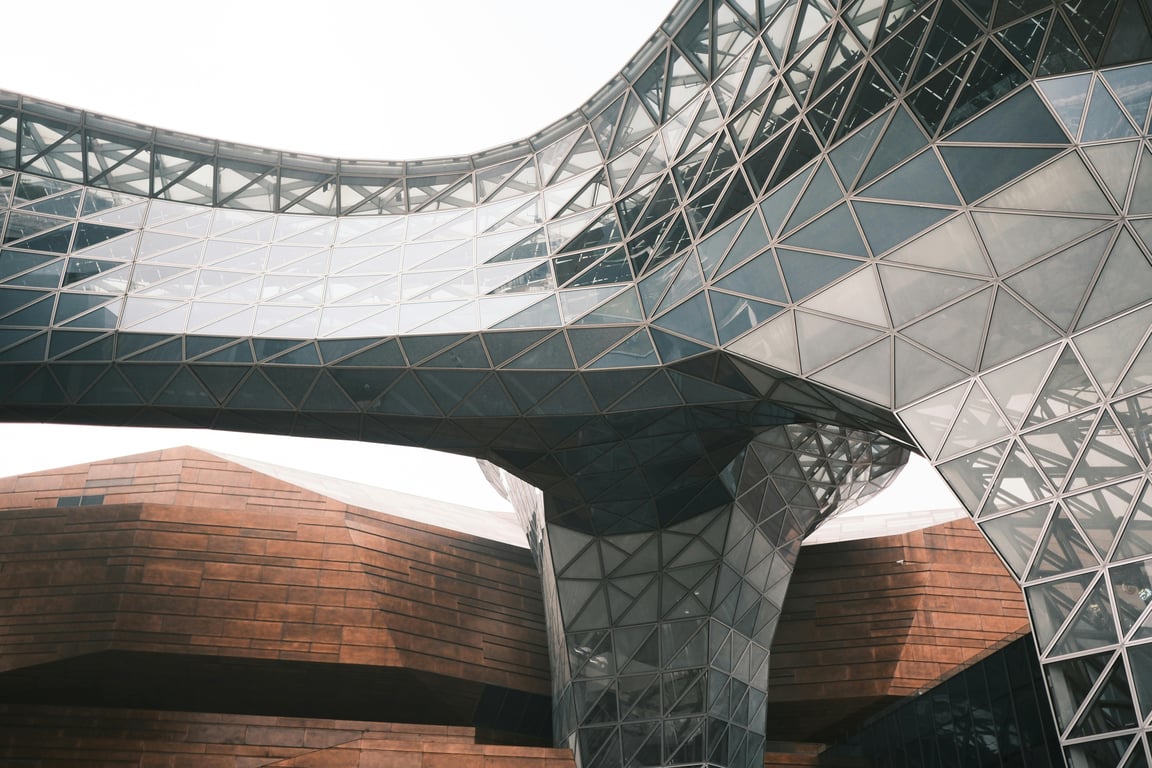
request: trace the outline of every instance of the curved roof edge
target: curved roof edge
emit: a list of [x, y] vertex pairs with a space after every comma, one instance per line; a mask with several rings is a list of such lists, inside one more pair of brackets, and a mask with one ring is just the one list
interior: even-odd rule
[[[273, 172], [295, 191], [313, 182], [312, 190], [341, 182], [344, 176], [359, 182], [395, 188], [402, 200], [378, 194], [371, 197], [388, 199], [389, 204], [363, 207], [363, 200], [328, 211], [305, 210], [289, 211], [291, 205], [277, 205], [269, 211], [341, 215], [356, 213], [404, 214], [429, 209], [430, 197], [415, 202], [412, 195], [403, 194], [415, 179], [442, 192], [464, 184], [472, 173], [518, 164], [581, 130], [625, 93], [665, 51], [675, 31], [690, 19], [701, 0], [679, 0], [665, 20], [613, 78], [577, 108], [533, 134], [471, 154], [402, 160], [332, 157], [238, 143], [163, 129], [0, 89], [0, 167], [38, 172], [31, 164], [39, 157], [21, 146], [39, 128], [45, 128], [55, 155], [75, 144], [73, 173], [45, 174], [67, 181], [171, 200], [153, 179], [120, 179], [113, 171], [142, 153], [148, 155], [148, 165], [174, 159], [208, 164], [245, 175]], [[478, 194], [469, 202], [456, 200], [452, 208], [482, 203]], [[227, 201], [214, 197], [203, 205], [227, 205]], [[538, 188], [546, 187], [546, 179], [537, 181]]]

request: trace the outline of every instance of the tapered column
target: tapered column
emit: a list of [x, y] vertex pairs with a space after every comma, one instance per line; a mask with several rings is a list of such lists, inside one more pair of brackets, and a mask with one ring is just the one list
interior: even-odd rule
[[795, 560], [804, 536], [843, 502], [878, 488], [904, 460], [907, 452], [864, 432], [804, 425], [775, 428], [758, 436], [724, 471], [732, 500], [681, 522], [656, 529], [616, 535], [597, 535], [548, 523], [548, 503], [522, 486], [510, 495], [525, 518], [540, 557], [548, 602], [554, 688], [554, 725], [559, 744], [572, 747], [582, 768], [616, 768], [620, 766], [725, 766], [751, 768], [762, 764], [770, 645]]

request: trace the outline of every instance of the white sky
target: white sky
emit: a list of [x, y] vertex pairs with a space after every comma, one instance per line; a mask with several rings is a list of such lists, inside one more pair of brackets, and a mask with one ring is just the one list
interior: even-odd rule
[[[579, 106], [618, 71], [666, 17], [672, 0], [588, 0], [564, 5], [536, 0], [441, 0], [427, 3], [330, 1], [322, 4], [237, 0], [157, 3], [153, 0], [59, 0], [50, 4], [8, 3], [4, 9], [5, 62], [0, 88], [140, 123], [210, 137], [309, 154], [397, 160], [473, 152], [532, 134]], [[119, 430], [0, 424], [0, 477], [187, 443], [481, 508], [505, 508], [470, 459], [385, 446], [181, 430]], [[957, 506], [945, 487], [924, 464], [909, 473], [918, 478], [888, 491], [865, 511], [930, 509]]]

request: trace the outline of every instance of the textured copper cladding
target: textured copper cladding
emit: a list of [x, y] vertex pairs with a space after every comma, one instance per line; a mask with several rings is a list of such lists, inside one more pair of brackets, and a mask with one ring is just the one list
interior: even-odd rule
[[210, 715], [131, 710], [101, 710], [53, 707], [0, 707], [0, 755], [24, 765], [67, 767], [115, 766], [153, 768], [450, 768], [573, 768], [574, 762], [569, 750], [476, 744], [473, 728], [390, 724], [333, 720]]
[[823, 740], [838, 738], [845, 723], [857, 723], [862, 716], [933, 683], [997, 643], [1027, 631], [1027, 617], [1019, 587], [970, 521], [964, 519], [903, 535], [817, 545], [802, 548], [773, 647], [768, 722], [768, 738]]
[[[526, 550], [352, 506], [196, 449], [183, 448], [0, 480], [0, 758], [56, 759], [58, 765], [85, 765], [97, 758], [162, 768], [230, 766], [558, 768], [572, 765], [570, 752], [477, 744], [473, 724], [492, 690], [547, 695], [548, 673], [538, 576]], [[923, 687], [1027, 627], [1020, 591], [969, 520], [902, 535], [803, 548], [772, 651], [769, 738], [794, 742], [826, 740], [882, 706]], [[824, 766], [828, 757], [796, 744], [771, 747], [768, 766]], [[58, 508], [59, 498], [88, 496], [88, 506]]]
[[[182, 448], [0, 481], [0, 672], [103, 651], [198, 655], [402, 669], [540, 694], [549, 692], [538, 579], [528, 551], [349, 506], [193, 449]], [[103, 505], [55, 509], [59, 497], [104, 494]]]

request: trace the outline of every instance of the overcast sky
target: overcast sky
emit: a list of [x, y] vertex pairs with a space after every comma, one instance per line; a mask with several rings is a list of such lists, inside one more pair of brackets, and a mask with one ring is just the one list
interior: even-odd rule
[[[304, 5], [248, 0], [156, 3], [152, 0], [59, 0], [48, 5], [11, 3], [4, 9], [5, 61], [0, 88], [140, 123], [216, 138], [311, 154], [397, 160], [473, 152], [530, 135], [579, 106], [619, 70], [663, 20], [672, 5], [671, 0], [589, 0], [565, 5], [534, 0], [443, 0], [433, 3], [340, 1]], [[501, 508], [504, 502], [489, 489], [472, 460], [382, 446], [173, 430], [120, 431], [0, 424], [0, 477], [187, 443], [483, 508]], [[956, 503], [923, 465], [914, 471], [917, 481], [885, 493], [884, 506], [894, 509], [941, 508]]]

